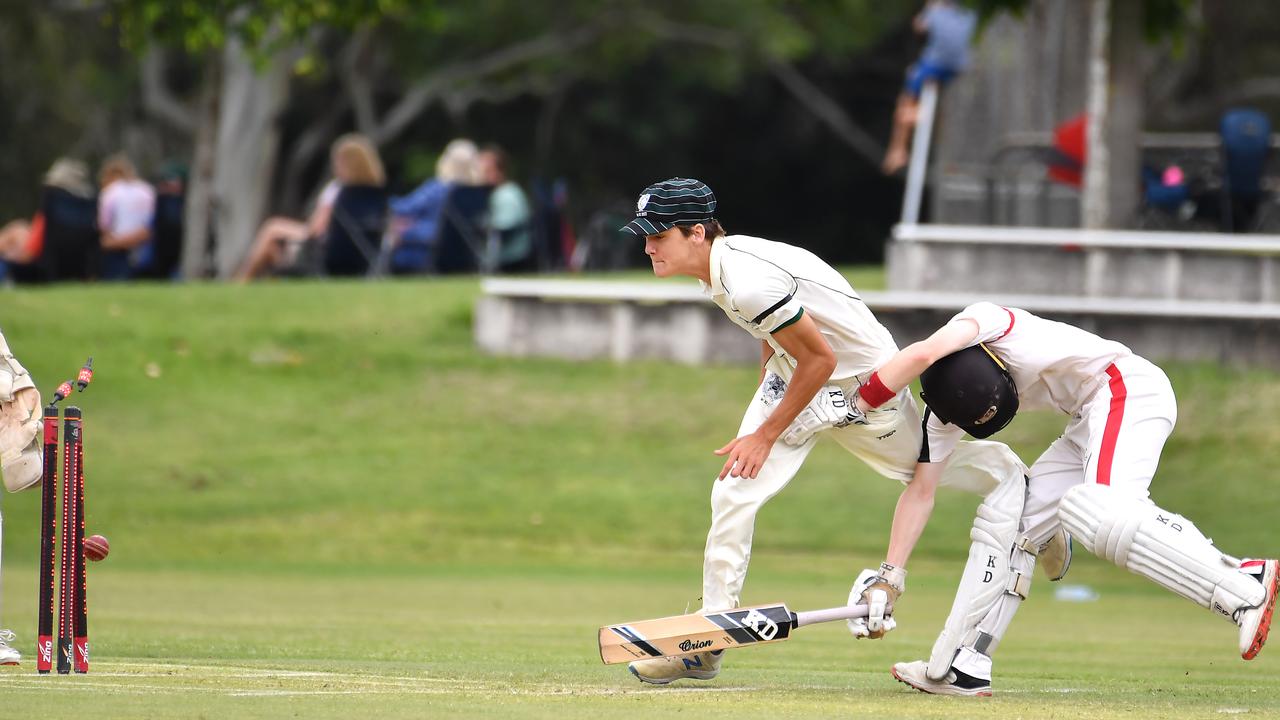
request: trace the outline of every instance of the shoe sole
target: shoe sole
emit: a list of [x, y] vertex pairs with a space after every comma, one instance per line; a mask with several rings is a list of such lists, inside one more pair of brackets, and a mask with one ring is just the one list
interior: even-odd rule
[[663, 680], [659, 680], [649, 679], [642, 676], [633, 668], [628, 665], [628, 670], [641, 682], [645, 684], [651, 684], [660, 686], [670, 684], [676, 680], [685, 679], [702, 680], [702, 681], [714, 679], [718, 674], [705, 677], [701, 677], [694, 675], [686, 675]]
[[938, 693], [929, 691], [918, 686], [901, 676], [896, 669], [896, 667], [891, 667], [891, 675], [898, 681], [919, 692], [925, 694], [943, 696], [972, 697], [992, 697], [992, 690], [979, 691], [973, 692], [965, 691], [954, 693]]
[[1267, 639], [1275, 607], [1277, 591], [1280, 587], [1280, 572], [1277, 568], [1277, 560], [1269, 560], [1268, 565], [1268, 570], [1271, 576], [1270, 584], [1267, 590], [1267, 600], [1265, 609], [1257, 630], [1250, 646], [1246, 652], [1241, 655], [1244, 660], [1252, 660], [1259, 654]]

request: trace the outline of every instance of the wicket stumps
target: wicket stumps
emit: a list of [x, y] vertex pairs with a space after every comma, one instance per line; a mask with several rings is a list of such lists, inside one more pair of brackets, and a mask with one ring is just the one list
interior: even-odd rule
[[[59, 386], [53, 400], [43, 411], [44, 453], [41, 512], [41, 532], [38, 592], [37, 673], [51, 673], [56, 657], [57, 673], [88, 673], [89, 655], [87, 621], [86, 561], [83, 550], [85, 530], [84, 495], [83, 418], [80, 408], [69, 405], [63, 414], [62, 443], [62, 492], [61, 531], [58, 530], [58, 503], [59, 409], [56, 403], [72, 393], [72, 383], [68, 381]], [[76, 383], [81, 391], [89, 384], [92, 376], [91, 358], [79, 375]], [[62, 542], [60, 572], [56, 578], [54, 567], [59, 536]], [[57, 643], [55, 652], [53, 629], [55, 610], [57, 614]]]
[[52, 627], [54, 614], [55, 592], [54, 564], [56, 556], [57, 497], [59, 429], [59, 409], [53, 404], [44, 407], [43, 418], [43, 438], [44, 444], [41, 513], [41, 554], [39, 564], [40, 579], [39, 586], [37, 656], [36, 654], [37, 672], [45, 674], [52, 670], [53, 647]]

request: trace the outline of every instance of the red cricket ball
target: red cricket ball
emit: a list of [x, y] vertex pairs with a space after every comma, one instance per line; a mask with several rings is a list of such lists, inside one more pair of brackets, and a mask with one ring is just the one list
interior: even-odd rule
[[107, 538], [101, 535], [95, 534], [84, 539], [84, 554], [87, 559], [95, 562], [103, 560], [108, 556], [110, 548]]

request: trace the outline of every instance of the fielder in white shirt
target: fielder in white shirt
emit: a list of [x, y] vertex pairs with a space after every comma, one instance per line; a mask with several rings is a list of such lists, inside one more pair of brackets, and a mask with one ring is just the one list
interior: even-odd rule
[[[991, 695], [992, 656], [1030, 585], [1031, 570], [1046, 539], [1064, 529], [1087, 550], [1188, 599], [1237, 626], [1240, 655], [1247, 661], [1258, 655], [1268, 634], [1277, 590], [1277, 560], [1242, 560], [1222, 553], [1187, 518], [1154, 505], [1148, 492], [1162, 449], [1176, 422], [1177, 404], [1170, 383], [1161, 369], [1123, 346], [1067, 324], [1047, 320], [1020, 309], [979, 302], [963, 310], [929, 338], [905, 348], [877, 371], [889, 390], [905, 388], [919, 375], [927, 407], [923, 462], [946, 464], [963, 433], [986, 438], [1009, 422], [1018, 409], [1056, 410], [1070, 417], [1065, 430], [1031, 467], [1025, 493], [994, 492], [981, 505], [971, 536], [974, 540], [952, 611], [928, 661], [895, 664], [894, 677], [924, 692], [955, 695]], [[1059, 579], [1070, 562], [1057, 559], [1049, 578]], [[858, 410], [870, 412], [875, 404], [857, 398]]]
[[[645, 239], [645, 250], [658, 277], [689, 276], [699, 279], [705, 292], [733, 322], [761, 341], [761, 380], [734, 439], [715, 452], [726, 459], [711, 492], [712, 520], [704, 555], [702, 611], [726, 610], [738, 606], [750, 554], [755, 517], [761, 506], [790, 482], [822, 434], [830, 437], [881, 475], [907, 485], [894, 518], [886, 560], [878, 570], [865, 570], [859, 577], [848, 600], [872, 605], [871, 618], [849, 622], [855, 637], [879, 638], [895, 625], [886, 610], [905, 588], [905, 564], [928, 516], [935, 488], [939, 483], [987, 494], [1000, 485], [1024, 486], [1026, 468], [1008, 448], [1000, 443], [965, 442], [958, 446], [943, 478], [941, 464], [916, 465], [921, 450], [922, 422], [909, 391], [888, 392], [872, 375], [898, 351], [894, 341], [841, 274], [803, 248], [747, 236], [726, 236], [714, 216], [716, 201], [708, 186], [696, 180], [676, 178], [649, 186], [639, 198], [635, 219], [623, 229]], [[681, 678], [710, 679], [719, 673], [721, 654], [706, 652], [675, 658], [659, 658], [631, 663], [630, 670], [642, 681], [661, 685]], [[855, 417], [846, 398], [861, 392], [876, 401], [877, 410]]]

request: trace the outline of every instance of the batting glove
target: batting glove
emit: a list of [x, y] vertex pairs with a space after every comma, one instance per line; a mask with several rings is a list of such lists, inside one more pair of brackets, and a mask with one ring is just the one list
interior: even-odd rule
[[845, 395], [844, 391], [838, 386], [824, 386], [815, 397], [796, 417], [783, 435], [783, 440], [786, 444], [795, 446], [804, 445], [814, 434], [833, 427], [844, 427], [851, 424], [864, 425], [868, 424], [865, 414], [859, 410], [855, 402]]
[[850, 632], [856, 638], [879, 639], [896, 627], [896, 622], [891, 615], [893, 605], [905, 590], [906, 570], [883, 562], [878, 570], [865, 569], [860, 573], [851, 590], [848, 604], [866, 604], [870, 610], [867, 617], [847, 621]]

